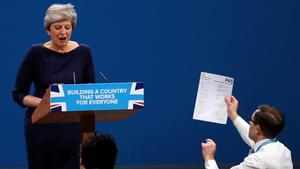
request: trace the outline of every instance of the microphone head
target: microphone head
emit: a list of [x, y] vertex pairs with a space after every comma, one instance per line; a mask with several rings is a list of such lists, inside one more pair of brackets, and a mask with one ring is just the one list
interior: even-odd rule
[[101, 77], [103, 78], [106, 83], [109, 83], [109, 80], [106, 78], [102, 72], [100, 72]]

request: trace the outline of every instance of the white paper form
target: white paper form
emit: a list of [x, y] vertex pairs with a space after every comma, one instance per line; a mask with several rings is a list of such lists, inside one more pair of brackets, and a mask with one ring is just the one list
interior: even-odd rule
[[201, 72], [197, 95], [194, 112], [193, 117], [193, 119], [198, 120], [206, 121], [216, 123], [222, 124], [226, 124], [227, 122], [227, 107], [225, 102], [224, 99], [225, 96], [231, 96], [233, 87], [234, 79], [230, 77], [203, 72]]

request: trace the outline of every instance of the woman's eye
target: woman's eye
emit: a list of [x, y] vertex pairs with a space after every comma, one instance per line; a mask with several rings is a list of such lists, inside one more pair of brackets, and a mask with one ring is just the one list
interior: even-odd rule
[[57, 30], [61, 29], [61, 26], [55, 26], [54, 28]]

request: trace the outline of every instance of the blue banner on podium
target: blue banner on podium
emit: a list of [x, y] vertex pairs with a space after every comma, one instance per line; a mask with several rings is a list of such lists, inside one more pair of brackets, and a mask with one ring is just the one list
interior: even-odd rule
[[86, 111], [109, 110], [125, 110], [142, 109], [144, 106], [144, 89], [143, 82], [131, 82], [129, 83], [107, 83], [85, 84], [54, 84], [50, 86], [50, 108], [51, 112], [79, 111]]

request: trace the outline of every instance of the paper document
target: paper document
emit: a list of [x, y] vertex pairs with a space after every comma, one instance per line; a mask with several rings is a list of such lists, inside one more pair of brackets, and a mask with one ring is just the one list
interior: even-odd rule
[[233, 87], [234, 79], [230, 77], [223, 76], [204, 72], [201, 72], [197, 95], [194, 112], [193, 117], [193, 119], [197, 120], [201, 120], [211, 122], [223, 124], [227, 124], [227, 107], [225, 102], [224, 99], [225, 96], [231, 96]]

